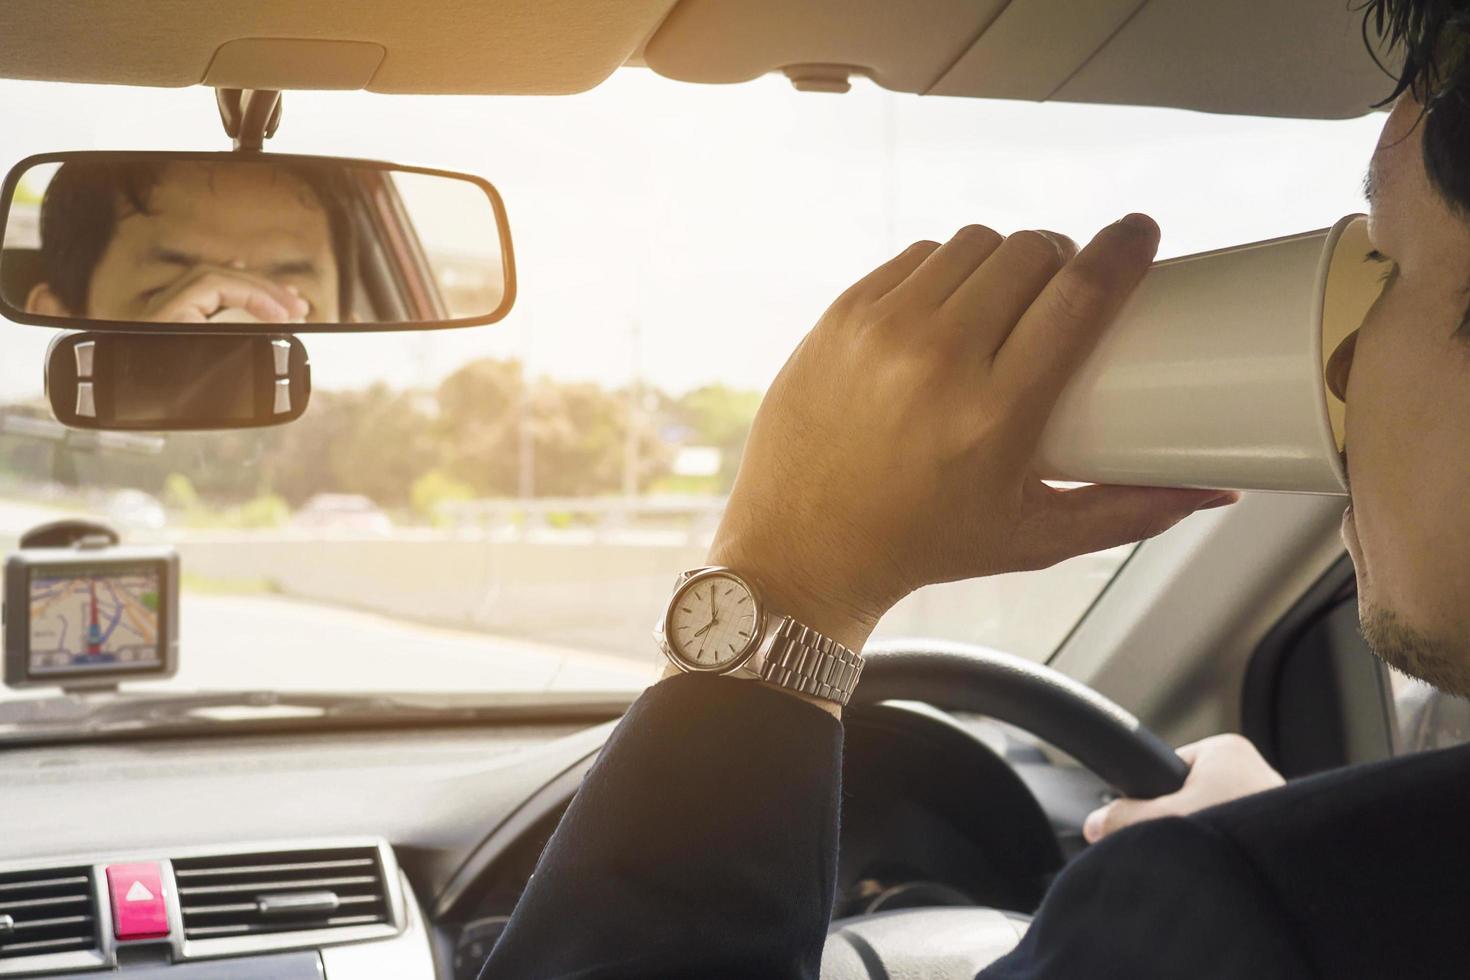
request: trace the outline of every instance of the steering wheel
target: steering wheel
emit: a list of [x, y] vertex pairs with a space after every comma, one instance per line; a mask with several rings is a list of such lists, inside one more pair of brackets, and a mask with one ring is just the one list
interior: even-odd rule
[[[917, 639], [873, 644], [864, 653], [866, 664], [854, 701], [868, 703], [890, 700], [922, 701], [940, 709], [977, 713], [1022, 728], [1070, 755], [1125, 796], [1150, 799], [1180, 789], [1189, 769], [1176, 753], [1128, 712], [1090, 688], [1042, 665], [975, 645]], [[1027, 917], [988, 908], [907, 909], [834, 921], [823, 956], [823, 980], [877, 980], [891, 977], [960, 978], [971, 980], [979, 970], [1010, 950], [1023, 934]]]

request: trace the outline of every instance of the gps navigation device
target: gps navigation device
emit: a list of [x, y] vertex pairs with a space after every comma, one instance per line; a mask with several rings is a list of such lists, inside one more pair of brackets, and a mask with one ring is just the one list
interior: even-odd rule
[[4, 682], [11, 687], [55, 686], [65, 688], [110, 687], [125, 679], [161, 679], [172, 675], [177, 668], [178, 556], [167, 546], [81, 547], [68, 548], [26, 548], [11, 554], [5, 564]]

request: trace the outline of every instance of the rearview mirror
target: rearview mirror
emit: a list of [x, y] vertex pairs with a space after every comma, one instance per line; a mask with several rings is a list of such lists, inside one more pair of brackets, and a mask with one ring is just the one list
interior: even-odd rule
[[349, 159], [256, 153], [76, 152], [32, 156], [13, 167], [0, 191], [0, 313], [16, 322], [96, 330], [198, 331], [201, 323], [227, 323], [233, 332], [414, 330], [486, 324], [506, 316], [515, 296], [514, 262], [504, 206], [493, 185], [472, 175]]
[[280, 424], [298, 419], [307, 407], [310, 391], [310, 365], [304, 345], [295, 337], [283, 335], [215, 333], [163, 334], [79, 332], [59, 335], [48, 348], [45, 373], [45, 391], [56, 419], [68, 426], [85, 429], [165, 431], [250, 428]]

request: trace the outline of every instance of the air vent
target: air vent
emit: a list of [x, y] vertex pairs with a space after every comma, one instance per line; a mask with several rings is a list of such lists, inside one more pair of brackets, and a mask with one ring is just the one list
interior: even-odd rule
[[95, 901], [91, 869], [86, 867], [0, 873], [0, 961], [23, 956], [94, 950], [98, 948]]
[[186, 941], [385, 923], [389, 921], [388, 899], [379, 853], [373, 846], [211, 856], [173, 860]]

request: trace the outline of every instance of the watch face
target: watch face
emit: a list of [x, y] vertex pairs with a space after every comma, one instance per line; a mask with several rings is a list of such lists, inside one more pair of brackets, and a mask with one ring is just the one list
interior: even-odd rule
[[666, 624], [666, 638], [679, 658], [693, 668], [715, 671], [731, 666], [743, 656], [754, 641], [756, 630], [756, 601], [749, 588], [739, 579], [731, 575], [717, 573], [688, 582], [675, 597]]

